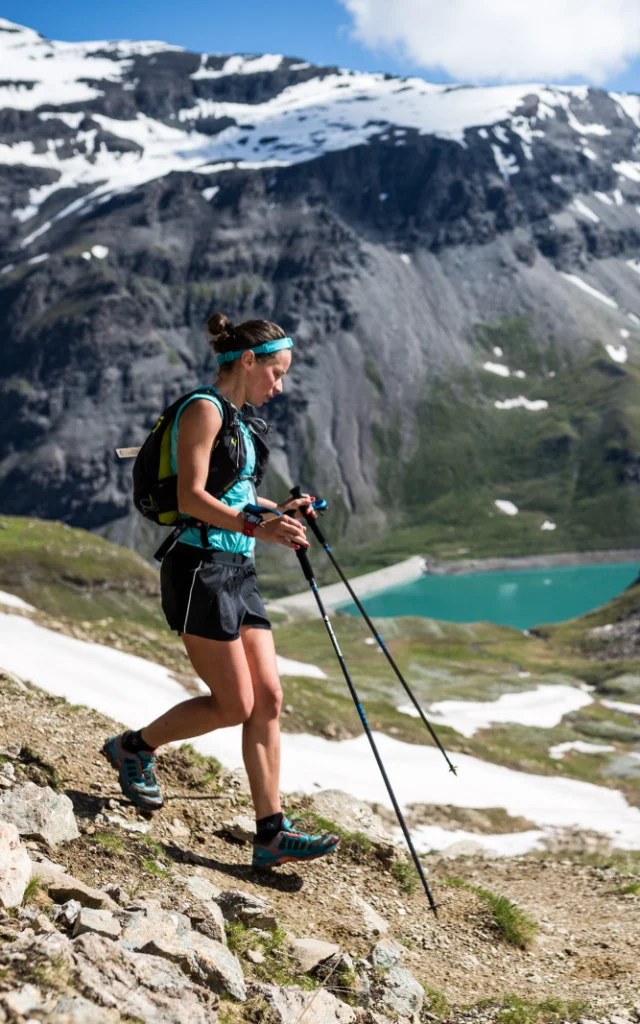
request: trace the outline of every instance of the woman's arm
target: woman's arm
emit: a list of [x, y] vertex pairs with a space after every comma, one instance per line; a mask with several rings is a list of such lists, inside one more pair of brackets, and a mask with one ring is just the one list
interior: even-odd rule
[[[177, 487], [179, 512], [221, 529], [242, 533], [247, 522], [241, 510], [231, 508], [208, 493], [206, 487], [213, 444], [222, 426], [222, 417], [216, 405], [205, 399], [196, 399], [190, 403], [181, 415], [177, 450], [178, 476]], [[287, 517], [280, 517], [261, 526], [257, 534], [260, 539], [283, 544], [287, 546], [309, 546], [304, 536], [305, 526]]]

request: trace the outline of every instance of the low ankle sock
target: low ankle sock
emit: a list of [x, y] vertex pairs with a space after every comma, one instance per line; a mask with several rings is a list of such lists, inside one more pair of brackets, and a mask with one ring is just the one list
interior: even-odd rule
[[122, 738], [122, 746], [130, 753], [135, 754], [141, 752], [152, 753], [155, 749], [149, 746], [141, 737], [142, 729], [135, 731], [129, 731], [124, 734]]
[[263, 844], [269, 843], [278, 833], [281, 830], [284, 816], [281, 811], [258, 820], [256, 820], [256, 829], [255, 842]]

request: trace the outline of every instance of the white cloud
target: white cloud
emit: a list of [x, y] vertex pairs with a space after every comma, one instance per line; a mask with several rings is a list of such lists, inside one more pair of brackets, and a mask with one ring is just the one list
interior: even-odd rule
[[640, 6], [637, 0], [543, 0], [450, 0], [443, 4], [440, 0], [340, 0], [354, 20], [354, 36], [368, 47], [399, 52], [406, 58], [424, 67], [440, 68], [460, 81], [499, 80], [561, 80], [575, 75], [600, 84], [640, 51]]

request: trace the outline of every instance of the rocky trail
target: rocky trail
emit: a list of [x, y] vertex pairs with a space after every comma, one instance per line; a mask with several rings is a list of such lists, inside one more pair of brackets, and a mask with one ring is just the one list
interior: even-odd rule
[[640, 884], [634, 854], [591, 859], [522, 858], [486, 860], [475, 857], [430, 856], [424, 860], [440, 909], [436, 922], [403, 854], [395, 848], [381, 818], [343, 793], [286, 799], [287, 810], [312, 826], [338, 825], [344, 839], [338, 856], [307, 865], [258, 874], [250, 866], [251, 808], [246, 779], [185, 747], [163, 751], [158, 772], [166, 797], [165, 807], [151, 818], [123, 801], [114, 775], [96, 751], [116, 725], [98, 713], [43, 693], [5, 673], [0, 685], [0, 1015], [1, 1021], [100, 1024], [122, 1021], [253, 1024], [383, 1024], [387, 1020], [495, 1021], [504, 1024], [584, 1019], [619, 1022], [640, 1019]]

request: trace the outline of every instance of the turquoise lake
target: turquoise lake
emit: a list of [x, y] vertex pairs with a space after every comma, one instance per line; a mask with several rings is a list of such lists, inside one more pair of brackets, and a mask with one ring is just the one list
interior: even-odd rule
[[[523, 629], [539, 624], [565, 621], [600, 606], [619, 594], [637, 578], [640, 567], [637, 563], [615, 563], [609, 564], [449, 576], [425, 576], [416, 581], [368, 596], [363, 602], [368, 614], [379, 617], [420, 616], [455, 622], [471, 622], [483, 620]], [[340, 611], [355, 615], [359, 614], [354, 604], [341, 605]]]

